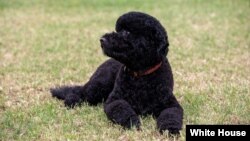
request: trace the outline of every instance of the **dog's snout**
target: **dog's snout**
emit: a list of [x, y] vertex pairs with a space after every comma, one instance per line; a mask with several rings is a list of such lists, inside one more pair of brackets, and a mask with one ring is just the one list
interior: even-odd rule
[[102, 37], [101, 39], [100, 37], [100, 42], [102, 43], [106, 42], [106, 39]]

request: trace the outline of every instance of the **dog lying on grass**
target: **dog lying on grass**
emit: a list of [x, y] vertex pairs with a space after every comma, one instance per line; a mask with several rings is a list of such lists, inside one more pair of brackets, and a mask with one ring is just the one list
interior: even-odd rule
[[116, 32], [106, 33], [100, 40], [102, 49], [105, 55], [112, 57], [99, 66], [96, 71], [87, 83], [82, 86], [65, 86], [51, 89], [52, 96], [64, 100], [65, 105], [69, 107], [73, 107], [82, 103], [82, 102], [86, 102], [93, 106], [104, 101], [104, 110], [107, 116], [111, 121], [120, 125], [126, 128], [130, 128], [134, 126], [140, 130], [140, 121], [138, 115], [153, 115], [157, 121], [157, 126], [160, 132], [167, 130], [172, 134], [178, 134], [182, 127], [183, 114], [183, 110], [173, 94], [173, 77], [170, 65], [166, 56], [168, 52], [168, 48], [169, 44], [167, 34], [164, 28], [157, 19], [147, 14], [139, 12], [129, 12], [119, 17], [116, 23]]

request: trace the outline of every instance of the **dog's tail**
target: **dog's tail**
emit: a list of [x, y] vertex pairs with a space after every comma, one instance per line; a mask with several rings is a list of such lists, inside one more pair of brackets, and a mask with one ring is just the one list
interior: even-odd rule
[[52, 97], [55, 97], [61, 100], [64, 100], [67, 96], [67, 95], [71, 94], [75, 94], [79, 96], [82, 96], [83, 94], [84, 89], [83, 86], [63, 86], [61, 87], [51, 88], [50, 91], [52, 95]]

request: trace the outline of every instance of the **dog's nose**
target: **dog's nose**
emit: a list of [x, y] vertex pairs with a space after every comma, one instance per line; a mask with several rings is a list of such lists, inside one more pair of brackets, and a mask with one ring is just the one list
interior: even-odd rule
[[101, 39], [100, 37], [100, 42], [102, 43], [106, 41], [106, 39], [102, 37]]

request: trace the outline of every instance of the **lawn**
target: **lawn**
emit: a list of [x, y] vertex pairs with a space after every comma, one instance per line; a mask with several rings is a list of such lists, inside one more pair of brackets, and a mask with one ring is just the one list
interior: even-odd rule
[[128, 130], [123, 130], [120, 126], [110, 123], [103, 112], [103, 104], [93, 107], [86, 104], [71, 110], [66, 109], [62, 102], [51, 97], [49, 88], [62, 85], [69, 85], [84, 84], [99, 65], [108, 58], [104, 56], [100, 48], [99, 39], [104, 33], [113, 31], [116, 20], [120, 15], [131, 10], [142, 11], [154, 16], [160, 20], [168, 32], [170, 44], [170, 51], [168, 55], [174, 75], [175, 81], [174, 93], [184, 109], [184, 126], [179, 138], [173, 140], [185, 140], [185, 124], [250, 124], [250, 0], [213, 0], [209, 1], [201, 0], [170, 0], [166, 1], [146, 0], [142, 1], [138, 0], [131, 1], [123, 0], [72, 0], [68, 1], [58, 0], [0, 0], [0, 141], [18, 140], [22, 141], [35, 140], [84, 140], [88, 141], [95, 140], [119, 141], [141, 140], [145, 141], [158, 140], [171, 140], [165, 135], [161, 135], [157, 132], [155, 122], [152, 117], [142, 117], [142, 131]]

